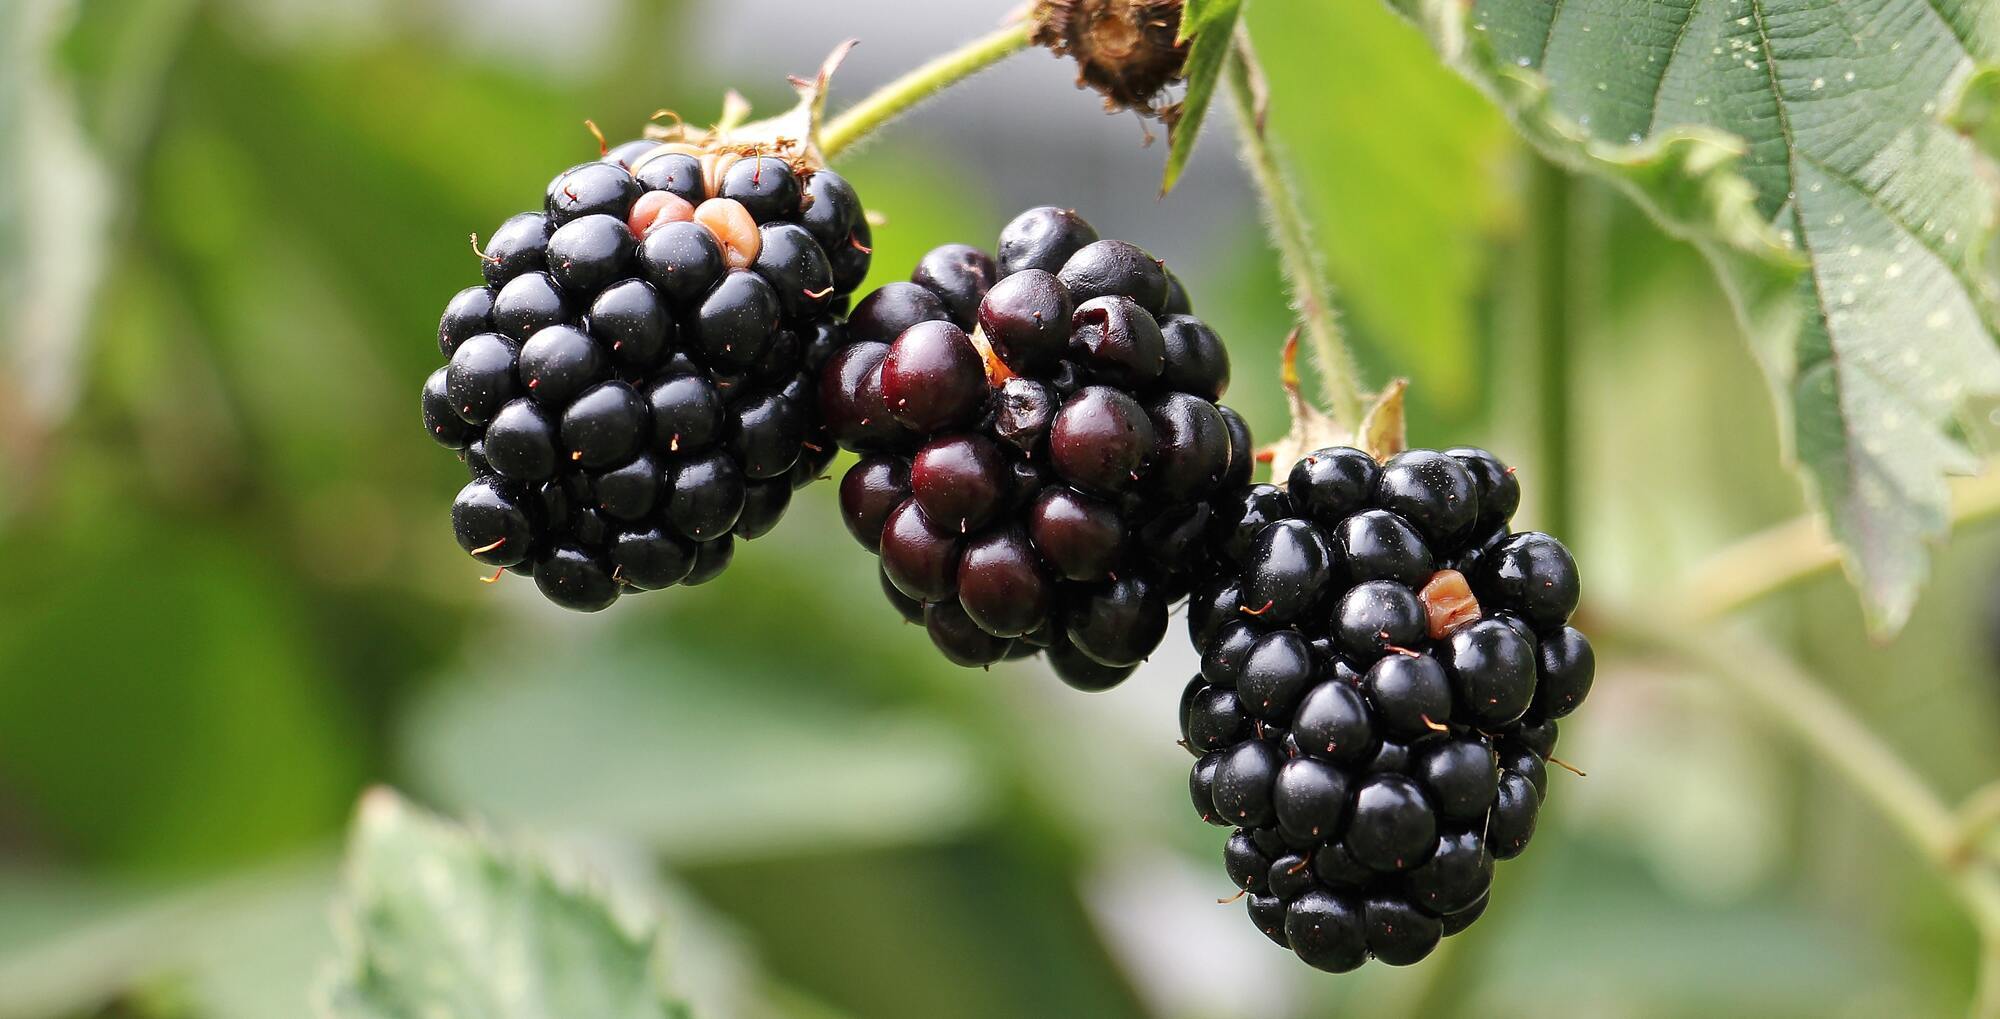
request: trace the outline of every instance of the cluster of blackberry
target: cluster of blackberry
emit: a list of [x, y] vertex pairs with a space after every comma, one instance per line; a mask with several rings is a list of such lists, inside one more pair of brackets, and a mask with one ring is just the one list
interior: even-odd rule
[[1204, 821], [1234, 828], [1224, 861], [1260, 930], [1314, 967], [1340, 973], [1374, 958], [1396, 965], [1418, 962], [1483, 911], [1496, 862], [1520, 854], [1534, 830], [1559, 719], [1575, 709], [1589, 691], [1595, 666], [1591, 646], [1567, 621], [1578, 600], [1578, 576], [1568, 551], [1546, 533], [1508, 531], [1520, 492], [1511, 471], [1483, 449], [1408, 450], [1381, 463], [1357, 449], [1329, 447], [1294, 464], [1285, 487], [1261, 484], [1243, 488], [1219, 514], [1215, 555], [1223, 566], [1190, 601], [1189, 631], [1203, 658], [1180, 706], [1184, 745], [1198, 758], [1191, 775], [1191, 798]]
[[921, 623], [947, 659], [967, 667], [1042, 653], [1070, 685], [1099, 691], [1124, 680], [1165, 636], [1168, 612], [1205, 568], [1214, 494], [1248, 482], [1252, 465], [1251, 437], [1239, 416], [1215, 403], [1228, 384], [1228, 357], [1217, 335], [1191, 314], [1187, 294], [1162, 263], [1131, 243], [1103, 239], [1072, 211], [1043, 206], [1017, 216], [1000, 234], [997, 258], [967, 245], [942, 246], [924, 257], [908, 283], [889, 283], [857, 303], [848, 324], [851, 343], [831, 357], [820, 376], [820, 407], [835, 441], [862, 455], [839, 486], [844, 520], [857, 541], [880, 556], [885, 592], [907, 618]]
[[531, 575], [550, 601], [588, 612], [608, 607], [624, 591], [704, 583], [727, 567], [735, 538], [756, 538], [774, 526], [797, 488], [820, 475], [834, 455], [814, 408], [817, 370], [844, 341], [840, 317], [869, 265], [869, 228], [853, 188], [837, 174], [776, 157], [638, 140], [560, 174], [547, 188], [544, 210], [512, 216], [487, 239], [480, 253], [485, 283], [452, 297], [439, 324], [438, 342], [448, 362], [425, 382], [422, 403], [426, 428], [439, 444], [462, 453], [473, 477], [456, 498], [451, 517], [459, 545], [485, 565]]

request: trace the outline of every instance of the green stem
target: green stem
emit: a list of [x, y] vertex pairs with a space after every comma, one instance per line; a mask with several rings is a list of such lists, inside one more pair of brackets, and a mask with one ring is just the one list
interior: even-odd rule
[[819, 146], [825, 158], [832, 158], [938, 92], [1031, 46], [1034, 25], [1024, 19], [940, 56], [892, 81], [827, 123], [820, 132]]
[[1531, 249], [1529, 261], [1533, 275], [1533, 328], [1539, 406], [1537, 481], [1546, 503], [1544, 527], [1550, 532], [1575, 540], [1570, 526], [1573, 507], [1571, 413], [1573, 338], [1571, 269], [1574, 220], [1572, 213], [1572, 183], [1567, 172], [1545, 160], [1535, 159], [1530, 188]]
[[1970, 914], [1981, 939], [1979, 979], [1971, 1014], [1979, 1019], [2000, 1019], [2000, 877], [1963, 851], [1965, 825], [1916, 771], [1799, 664], [1765, 644], [1736, 637], [1664, 610], [1606, 611], [1601, 604], [1593, 612], [1605, 631], [1690, 663], [1742, 693], [1779, 729], [1810, 751], [1879, 811], [1942, 875]]
[[1352, 433], [1358, 425], [1368, 401], [1360, 386], [1358, 372], [1331, 302], [1330, 293], [1304, 215], [1286, 173], [1265, 130], [1259, 96], [1262, 74], [1247, 32], [1239, 27], [1225, 74], [1228, 91], [1242, 144], [1242, 158], [1259, 192], [1267, 230], [1279, 256], [1289, 284], [1292, 308], [1302, 321], [1305, 338], [1317, 364], [1329, 415], [1341, 432]]

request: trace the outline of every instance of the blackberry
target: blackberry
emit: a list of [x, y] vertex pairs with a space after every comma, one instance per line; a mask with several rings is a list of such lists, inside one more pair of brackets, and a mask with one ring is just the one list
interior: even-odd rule
[[[948, 660], [972, 666], [1042, 653], [1065, 683], [1096, 691], [1121, 683], [1163, 640], [1169, 612], [1210, 564], [1208, 535], [1221, 511], [1209, 504], [1251, 469], [1250, 439], [1239, 418], [1215, 403], [1228, 383], [1227, 354], [1213, 332], [1186, 312], [1186, 296], [1157, 260], [1129, 242], [1105, 240], [1075, 212], [1046, 206], [1021, 213], [1000, 232], [997, 255], [954, 243], [923, 256], [908, 282], [889, 283], [858, 301], [847, 321], [852, 342], [829, 357], [819, 377], [819, 398], [830, 433], [842, 446], [863, 454], [841, 483], [842, 517], [861, 546], [879, 555], [891, 599], [908, 619], [917, 614]], [[1312, 651], [1303, 645], [1265, 648], [1256, 660], [1257, 703], [1210, 698], [1200, 738], [1218, 745], [1242, 739], [1251, 715], [1287, 707], [1305, 693]]]
[[1380, 462], [1359, 449], [1320, 449], [1290, 466], [1285, 486], [1241, 484], [1207, 501], [1213, 512], [1202, 541], [1210, 567], [1192, 594], [1187, 623], [1202, 664], [1181, 695], [1182, 744], [1197, 758], [1189, 783], [1196, 813], [1209, 823], [1235, 827], [1222, 854], [1228, 879], [1247, 894], [1256, 927], [1314, 967], [1340, 973], [1374, 958], [1390, 965], [1414, 964], [1479, 917], [1497, 864], [1527, 848], [1545, 795], [1558, 724], [1588, 695], [1595, 665], [1589, 641], [1567, 622], [1579, 595], [1575, 563], [1556, 538], [1507, 528], [1521, 495], [1513, 473], [1483, 449], [1409, 450]]
[[866, 215], [852, 187], [800, 146], [737, 146], [702, 140], [625, 143], [554, 178], [539, 209], [509, 218], [477, 248], [484, 284], [455, 294], [439, 320], [438, 344], [448, 363], [425, 380], [422, 403], [425, 430], [442, 446], [460, 451], [473, 478], [452, 506], [453, 533], [466, 551], [488, 566], [529, 574], [550, 601], [577, 610], [602, 610], [624, 592], [703, 583], [719, 575], [733, 557], [733, 541], [768, 534], [790, 503], [792, 490], [820, 476], [835, 450], [818, 405], [818, 371], [849, 342], [842, 311], [868, 265]]

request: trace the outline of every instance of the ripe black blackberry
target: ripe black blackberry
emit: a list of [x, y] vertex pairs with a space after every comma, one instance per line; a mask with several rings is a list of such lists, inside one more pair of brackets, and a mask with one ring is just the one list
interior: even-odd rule
[[835, 451], [816, 410], [817, 370], [846, 339], [841, 313], [868, 265], [867, 224], [854, 189], [804, 149], [711, 142], [627, 142], [551, 181], [541, 210], [509, 218], [480, 249], [484, 285], [463, 290], [448, 303], [437, 336], [448, 363], [425, 382], [422, 401], [425, 427], [440, 444], [462, 452], [473, 478], [453, 504], [453, 529], [461, 546], [485, 565], [533, 575], [540, 590], [558, 605], [587, 612], [606, 608], [623, 592], [702, 583], [719, 574], [733, 553], [733, 540], [768, 533], [798, 488], [821, 474]]
[[1075, 212], [1047, 207], [1026, 211], [1001, 232], [997, 256], [963, 245], [942, 246], [923, 258], [909, 283], [890, 283], [858, 302], [848, 323], [852, 342], [827, 362], [820, 379], [820, 399], [829, 429], [841, 446], [863, 454], [840, 485], [843, 516], [858, 542], [881, 557], [887, 591], [905, 617], [920, 621], [948, 660], [972, 667], [1044, 652], [1059, 675], [1074, 687], [1099, 691], [1117, 684], [1154, 650], [1166, 631], [1168, 611], [1207, 563], [1202, 536], [1212, 524], [1211, 497], [1248, 479], [1252, 464], [1249, 434], [1238, 416], [1215, 403], [1228, 384], [1228, 359], [1213, 331], [1189, 313], [1187, 295], [1160, 262], [1130, 243], [1102, 239]]
[[1182, 741], [1194, 756], [1190, 794], [1204, 821], [1233, 828], [1223, 861], [1259, 929], [1315, 967], [1341, 973], [1374, 958], [1396, 966], [1416, 962], [1481, 914], [1497, 861], [1519, 855], [1533, 834], [1559, 720], [1587, 696], [1595, 667], [1590, 644], [1567, 620], [1579, 598], [1576, 567], [1564, 547], [1548, 534], [1508, 531], [1520, 494], [1512, 472], [1483, 449], [1407, 450], [1380, 462], [1361, 450], [1342, 447], [1315, 451], [1293, 465], [1285, 485], [1245, 485], [1220, 504], [1207, 540], [1220, 568], [1191, 597], [1188, 626], [1202, 663], [1180, 701]]

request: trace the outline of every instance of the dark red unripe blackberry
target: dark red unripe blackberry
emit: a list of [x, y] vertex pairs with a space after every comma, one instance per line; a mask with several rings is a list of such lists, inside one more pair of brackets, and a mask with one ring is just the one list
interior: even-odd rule
[[602, 558], [583, 546], [572, 544], [559, 544], [537, 558], [534, 568], [534, 579], [539, 590], [551, 601], [565, 608], [587, 612], [599, 611], [616, 602], [620, 592], [619, 583], [611, 577], [613, 568]]
[[453, 403], [447, 388], [447, 369], [441, 366], [428, 377], [422, 391], [421, 409], [425, 430], [440, 446], [455, 450], [465, 448], [477, 433], [459, 414]]
[[614, 519], [628, 522], [641, 520], [651, 513], [659, 501], [664, 485], [660, 466], [649, 456], [643, 453], [626, 464], [591, 476], [590, 487], [598, 509]]
[[1296, 631], [1280, 630], [1261, 635], [1252, 643], [1237, 674], [1234, 686], [1246, 709], [1253, 716], [1275, 722], [1290, 720], [1293, 711], [1312, 683], [1314, 668], [1310, 646]]
[[1350, 764], [1364, 759], [1373, 745], [1374, 723], [1370, 708], [1356, 689], [1337, 680], [1327, 680], [1313, 687], [1302, 699], [1293, 716], [1293, 731], [1302, 752], [1314, 758], [1336, 763]]
[[547, 265], [546, 254], [552, 227], [541, 213], [521, 213], [507, 219], [480, 245], [481, 269], [488, 287], [497, 289], [521, 274], [542, 270]]
[[854, 538], [871, 552], [879, 552], [883, 525], [890, 513], [910, 496], [910, 472], [908, 464], [902, 458], [888, 455], [865, 455], [846, 472], [840, 486], [839, 497], [843, 521]]
[[1118, 240], [1100, 240], [1082, 247], [1064, 263], [1057, 275], [1079, 306], [1097, 298], [1115, 296], [1130, 298], [1149, 313], [1158, 314], [1164, 311], [1167, 295], [1166, 277], [1162, 263], [1134, 244]]
[[1575, 564], [1566, 548], [1554, 538], [1538, 532], [1523, 532], [1509, 537], [1486, 557], [1480, 574], [1475, 580], [1475, 588], [1494, 609], [1508, 609], [1518, 613], [1538, 631], [1562, 626], [1576, 607], [1580, 592]]
[[605, 214], [621, 218], [644, 189], [639, 181], [623, 167], [606, 162], [592, 162], [578, 165], [558, 176], [548, 186], [545, 203], [549, 225], [554, 229], [587, 215]]
[[1382, 465], [1376, 483], [1375, 504], [1407, 519], [1423, 534], [1434, 549], [1449, 549], [1470, 536], [1480, 513], [1477, 491], [1471, 474], [1456, 458], [1431, 450], [1409, 450], [1394, 456]]
[[[560, 424], [561, 444], [565, 459], [588, 469], [603, 469], [622, 463], [635, 452], [649, 428], [647, 404], [630, 385], [618, 380], [599, 384], [580, 395], [563, 411]], [[493, 459], [494, 452], [489, 443], [488, 458]]]
[[487, 287], [476, 286], [463, 289], [451, 299], [441, 317], [438, 332], [438, 344], [441, 353], [448, 359], [460, 344], [474, 335], [495, 330], [492, 321], [493, 291]]
[[589, 306], [586, 329], [616, 364], [627, 370], [646, 371], [657, 367], [663, 359], [674, 330], [674, 321], [654, 288], [643, 280], [628, 279], [605, 288]]
[[1075, 304], [1053, 273], [1031, 268], [1005, 277], [992, 286], [980, 304], [976, 317], [980, 328], [1000, 360], [1017, 373], [1039, 376], [1053, 369], [1068, 352]]
[[1168, 601], [1155, 584], [1139, 576], [1125, 576], [1072, 592], [1065, 609], [1065, 632], [1073, 646], [1093, 660], [1112, 667], [1136, 665], [1156, 649], [1167, 628]]
[[1023, 637], [1042, 625], [1050, 610], [1053, 586], [1025, 535], [1015, 528], [989, 530], [966, 541], [956, 575], [959, 602], [972, 621], [983, 631], [1001, 638]]
[[704, 543], [713, 542], [728, 534], [742, 511], [746, 496], [745, 481], [735, 460], [718, 451], [671, 460], [666, 468], [667, 494], [665, 517], [682, 536]]
[[1503, 727], [1522, 718], [1532, 702], [1536, 684], [1535, 648], [1511, 627], [1497, 620], [1483, 620], [1452, 635], [1440, 656], [1449, 670], [1461, 720], [1488, 729]]
[[949, 323], [949, 315], [941, 299], [927, 289], [912, 283], [892, 282], [873, 291], [856, 304], [848, 320], [848, 332], [852, 342], [868, 342], [893, 343], [908, 329], [925, 322]]
[[1186, 393], [1172, 392], [1155, 399], [1147, 409], [1157, 439], [1147, 479], [1149, 489], [1162, 498], [1178, 503], [1196, 499], [1220, 485], [1229, 467], [1230, 445], [1226, 423], [1214, 403]]
[[936, 295], [943, 304], [952, 322], [963, 330], [972, 330], [978, 322], [978, 315], [983, 299], [998, 277], [997, 267], [992, 257], [979, 249], [966, 244], [947, 244], [926, 252], [912, 273], [911, 281]]
[[1285, 907], [1282, 943], [1290, 946], [1302, 961], [1315, 968], [1332, 973], [1348, 972], [1361, 966], [1367, 959], [1367, 940], [1364, 914], [1355, 901], [1326, 890], [1314, 889]]
[[[1538, 677], [1531, 714], [1547, 719], [1561, 718], [1575, 710], [1587, 695], [1594, 679], [1595, 659], [1591, 645], [1582, 633], [1574, 628], [1565, 626], [1560, 631], [1542, 636], [1537, 645]], [[1548, 752], [1545, 748], [1539, 754], [1545, 758]]]
[[632, 262], [637, 242], [621, 215], [594, 214], [573, 220], [556, 229], [549, 237], [547, 247], [548, 272], [566, 292], [575, 295], [593, 294], [609, 284], [625, 277]]
[[1050, 426], [1049, 442], [1052, 465], [1065, 480], [1088, 490], [1104, 493], [1116, 493], [1135, 487], [1141, 479], [1157, 440], [1150, 418], [1136, 400], [1122, 391], [1105, 386], [1088, 386], [1070, 397], [1056, 414]]
[[910, 464], [909, 479], [912, 495], [930, 522], [945, 530], [966, 533], [983, 526], [1001, 510], [1010, 479], [1006, 461], [995, 442], [977, 434], [963, 433], [934, 439], [918, 450]]
[[1173, 314], [1159, 321], [1165, 353], [1165, 363], [1159, 382], [1166, 388], [1199, 397], [1211, 403], [1221, 399], [1231, 379], [1227, 352], [1220, 338], [1205, 324], [1189, 315]]
[[1274, 788], [1274, 808], [1280, 829], [1295, 838], [1309, 841], [1330, 840], [1338, 836], [1344, 821], [1350, 794], [1349, 782], [1344, 772], [1327, 764], [1307, 758], [1288, 760], [1279, 771]]
[[994, 664], [1004, 659], [1014, 643], [1011, 639], [996, 637], [980, 627], [956, 601], [947, 599], [926, 604], [924, 611], [924, 626], [933, 643], [949, 662], [965, 667], [982, 667]]
[[552, 276], [545, 272], [530, 272], [517, 277], [507, 283], [495, 295], [492, 316], [495, 329], [518, 342], [524, 340], [541, 329], [567, 321], [571, 313], [566, 297]]
[[1357, 861], [1377, 871], [1392, 872], [1409, 870], [1425, 862], [1435, 848], [1437, 828], [1432, 806], [1416, 783], [1399, 774], [1375, 774], [1359, 787], [1344, 843]]
[[1016, 376], [1007, 379], [1000, 388], [993, 403], [992, 433], [1025, 457], [1037, 457], [1059, 404], [1048, 387], [1027, 378]]
[[987, 386], [984, 363], [977, 349], [963, 331], [946, 321], [925, 321], [906, 328], [891, 345], [881, 368], [882, 394], [890, 413], [907, 426], [930, 434], [973, 421], [986, 400]]
[[1281, 520], [1262, 527], [1250, 544], [1246, 557], [1242, 593], [1243, 611], [1265, 625], [1281, 625], [1301, 617], [1316, 605], [1333, 576], [1330, 551], [1320, 533], [1301, 520]]
[[638, 264], [646, 279], [670, 305], [680, 308], [690, 308], [722, 278], [725, 270], [723, 252], [714, 234], [700, 224], [684, 221], [667, 223], [654, 227], [638, 245]]
[[1214, 810], [1227, 824], [1249, 827], [1263, 827], [1275, 823], [1274, 789], [1277, 775], [1284, 762], [1283, 754], [1269, 741], [1253, 739], [1221, 752], [1214, 773], [1212, 794]]
[[694, 567], [681, 582], [682, 586], [699, 586], [715, 579], [724, 572], [733, 559], [735, 544], [733, 535], [725, 534], [719, 537], [702, 542], [696, 546], [696, 558]]
[[1413, 754], [1414, 776], [1421, 783], [1442, 818], [1464, 822], [1481, 821], [1496, 798], [1499, 762], [1490, 745], [1474, 734], [1427, 741]]
[[656, 152], [647, 157], [642, 158], [630, 169], [646, 190], [668, 192], [691, 204], [698, 204], [707, 197], [700, 161], [693, 155], [680, 152]]
[[1165, 368], [1165, 342], [1158, 323], [1146, 309], [1125, 296], [1105, 296], [1078, 304], [1071, 317], [1069, 351], [1072, 360], [1095, 382], [1132, 391], [1148, 388], [1159, 379]]
[[1335, 610], [1333, 634], [1342, 650], [1361, 659], [1369, 660], [1397, 649], [1412, 649], [1427, 638], [1428, 622], [1424, 607], [1411, 589], [1391, 581], [1369, 581], [1350, 588], [1340, 599]]
[[1540, 797], [1530, 782], [1519, 773], [1503, 772], [1494, 805], [1488, 817], [1487, 846], [1496, 860], [1512, 859], [1523, 851], [1534, 833], [1540, 801]]
[[788, 162], [775, 157], [764, 156], [736, 160], [723, 172], [718, 191], [720, 196], [741, 202], [759, 224], [798, 217], [803, 188]]
[[517, 398], [500, 408], [486, 428], [483, 452], [489, 467], [503, 477], [522, 482], [545, 481], [555, 476], [559, 463], [557, 422], [546, 409], [525, 398]]
[[499, 480], [475, 480], [462, 488], [453, 502], [451, 514], [454, 535], [460, 546], [480, 562], [494, 567], [511, 567], [523, 561], [531, 554], [536, 538], [539, 510], [522, 496], [519, 489]]
[[1064, 639], [1052, 645], [1043, 651], [1049, 664], [1060, 680], [1074, 689], [1086, 692], [1100, 692], [1114, 688], [1128, 678], [1136, 670], [1137, 665], [1113, 666], [1094, 660]]
[[1444, 669], [1429, 655], [1391, 653], [1377, 660], [1364, 676], [1364, 690], [1383, 735], [1406, 740], [1418, 738], [1440, 730], [1452, 717], [1453, 706], [1452, 687]]
[[1065, 487], [1052, 487], [1043, 490], [1034, 502], [1027, 515], [1030, 537], [1041, 554], [1063, 578], [1078, 581], [1093, 581], [1107, 578], [1122, 556], [1125, 537], [1122, 520], [1113, 506]]
[[942, 528], [927, 519], [914, 499], [909, 499], [891, 511], [883, 526], [880, 543], [883, 569], [896, 587], [908, 596], [927, 602], [945, 600], [955, 593], [956, 571], [962, 547], [959, 533]]
[[1369, 896], [1364, 905], [1367, 949], [1373, 957], [1391, 966], [1410, 965], [1422, 960], [1434, 950], [1442, 937], [1442, 926], [1437, 918], [1424, 912], [1399, 896], [1380, 893]]
[[1024, 270], [1037, 269], [1052, 273], [1061, 269], [1075, 253], [1099, 239], [1098, 232], [1073, 211], [1045, 205], [1022, 212], [1004, 228], [999, 237], [997, 263], [1001, 277], [1010, 276]]
[[836, 351], [821, 373], [818, 401], [822, 417], [830, 433], [842, 447], [859, 451], [903, 448], [913, 444], [917, 436], [891, 415], [882, 393], [880, 369], [887, 356], [888, 346], [882, 343], [856, 342]]

